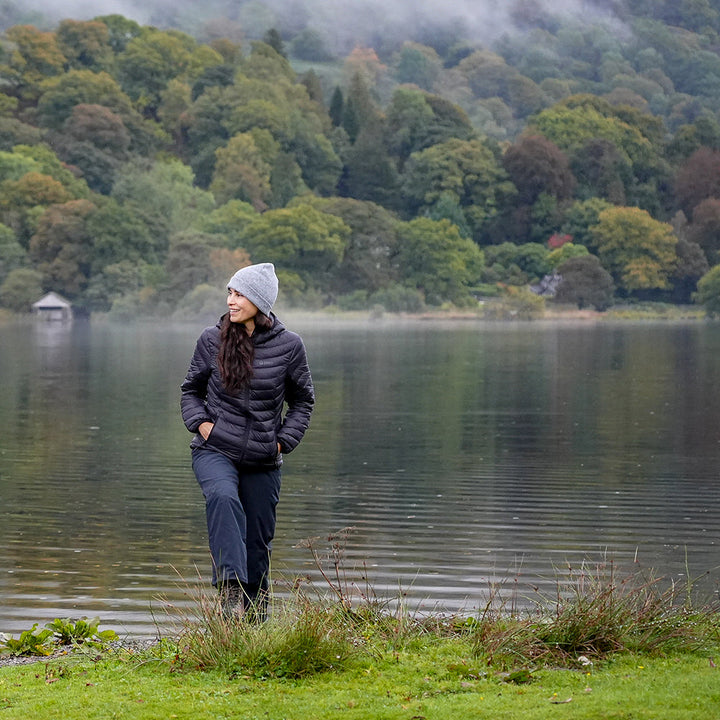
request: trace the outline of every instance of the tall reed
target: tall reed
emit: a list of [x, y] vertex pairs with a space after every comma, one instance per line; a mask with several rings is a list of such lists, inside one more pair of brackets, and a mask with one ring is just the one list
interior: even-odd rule
[[591, 565], [584, 563], [577, 570], [568, 565], [565, 573], [557, 575], [554, 596], [548, 597], [537, 591], [529, 611], [508, 613], [486, 609], [469, 627], [476, 655], [484, 657], [488, 663], [513, 664], [519, 662], [568, 662], [580, 656], [602, 657], [615, 652], [628, 651], [646, 653], [701, 651], [720, 642], [720, 619], [717, 602], [698, 606], [693, 601], [693, 581], [670, 582], [645, 571], [635, 570], [619, 578], [614, 562], [610, 561]]
[[[643, 653], [720, 652], [720, 614], [717, 601], [699, 606], [693, 599], [693, 582], [674, 583], [636, 569], [620, 577], [613, 561], [568, 566], [556, 575], [552, 593], [547, 594], [534, 587], [523, 603], [503, 592], [505, 583], [493, 584], [481, 610], [471, 615], [411, 612], [402, 592], [398, 598], [378, 598], [364, 568], [348, 570], [344, 548], [352, 529], [347, 528], [324, 539], [313, 538], [302, 543], [311, 553], [325, 589], [299, 578], [284, 583], [285, 594], [271, 594], [269, 619], [262, 624], [245, 617], [228, 619], [222, 612], [217, 597], [204, 591], [187, 590], [197, 598], [188, 608], [175, 612], [179, 624], [174, 662], [179, 667], [221, 670], [232, 676], [273, 677], [296, 677], [344, 668], [351, 659], [398, 653], [418, 639], [424, 645], [435, 640], [458, 638], [460, 647], [469, 647], [476, 660], [496, 669], [536, 667], [546, 663], [570, 665], [590, 663], [623, 651]], [[521, 592], [515, 578], [513, 593]]]

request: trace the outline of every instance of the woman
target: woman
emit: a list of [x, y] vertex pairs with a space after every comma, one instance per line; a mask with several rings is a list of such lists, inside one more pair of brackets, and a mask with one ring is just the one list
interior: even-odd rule
[[[193, 469], [205, 498], [210, 550], [213, 561], [213, 583], [220, 591], [223, 611], [228, 617], [249, 611], [255, 618], [264, 619], [267, 607], [270, 554], [280, 490], [282, 455], [291, 452], [300, 442], [308, 426], [314, 403], [314, 390], [302, 339], [285, 328], [271, 312], [279, 288], [273, 264], [263, 263], [240, 268], [228, 283], [227, 312], [214, 327], [205, 329], [198, 340], [182, 389], [181, 410], [186, 427], [196, 435], [191, 443]], [[283, 418], [284, 403], [288, 409]]]

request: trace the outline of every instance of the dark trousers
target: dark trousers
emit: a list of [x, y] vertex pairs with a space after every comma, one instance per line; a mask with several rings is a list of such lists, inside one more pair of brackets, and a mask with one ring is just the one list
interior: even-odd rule
[[271, 546], [276, 524], [276, 507], [279, 499], [281, 476], [280, 469], [244, 468], [220, 453], [205, 449], [193, 449], [192, 454], [192, 466], [206, 501], [206, 512], [210, 549], [213, 561], [213, 585], [221, 585], [233, 581], [239, 581], [249, 602], [254, 602], [261, 596], [267, 594]]

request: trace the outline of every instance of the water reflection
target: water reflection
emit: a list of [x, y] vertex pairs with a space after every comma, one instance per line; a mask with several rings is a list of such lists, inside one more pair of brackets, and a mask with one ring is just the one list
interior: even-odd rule
[[[347, 565], [366, 570], [377, 591], [395, 594], [401, 586], [417, 606], [457, 609], [482, 603], [494, 582], [507, 581], [508, 590], [554, 586], [555, 568], [609, 556], [629, 567], [637, 554], [642, 563], [676, 578], [686, 572], [686, 550], [691, 573], [699, 574], [718, 566], [720, 492], [716, 472], [719, 458], [717, 389], [720, 334], [713, 325], [591, 325], [435, 323], [316, 323], [299, 318], [287, 323], [306, 338], [319, 401], [308, 438], [286, 462], [273, 561], [276, 577], [319, 576], [307, 550], [296, 547], [299, 540], [354, 526], [345, 551]], [[207, 583], [208, 564], [202, 500], [190, 470], [187, 435], [178, 414], [178, 389], [198, 331], [198, 327], [75, 325], [63, 328], [41, 325], [0, 327], [0, 410], [5, 421], [0, 444], [0, 631], [14, 632], [59, 616], [100, 615], [104, 624], [136, 634], [148, 634], [165, 621], [159, 594], [183, 606], [198, 574]]]

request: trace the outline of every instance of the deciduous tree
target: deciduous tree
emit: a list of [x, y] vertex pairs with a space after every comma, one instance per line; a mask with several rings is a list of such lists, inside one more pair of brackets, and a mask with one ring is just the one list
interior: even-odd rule
[[[612, 181], [616, 179], [622, 182], [625, 203], [657, 204], [657, 187], [670, 179], [669, 167], [662, 157], [662, 126], [657, 118], [627, 107], [615, 107], [598, 97], [589, 95], [575, 95], [537, 114], [531, 121], [532, 130], [543, 135], [568, 154], [575, 175], [587, 195], [593, 192], [593, 177], [602, 178], [604, 183], [616, 193], [612, 199], [617, 201], [617, 188], [612, 188]], [[624, 177], [621, 173], [623, 162], [629, 170]]]
[[63, 74], [66, 59], [57, 43], [55, 33], [42, 31], [30, 25], [16, 25], [6, 31], [5, 36], [15, 47], [14, 52], [8, 54], [6, 63], [0, 64], [0, 75], [6, 92], [19, 97], [26, 101], [35, 101], [39, 95], [41, 83], [47, 78]]
[[468, 140], [473, 137], [474, 131], [468, 117], [462, 109], [437, 96], [431, 95], [412, 88], [399, 88], [394, 94], [387, 111], [388, 144], [391, 152], [399, 156], [400, 169], [411, 154], [452, 138]]
[[246, 250], [239, 248], [233, 250], [226, 248], [212, 247], [209, 253], [210, 266], [211, 270], [214, 274], [213, 282], [216, 286], [223, 287], [236, 270], [251, 264], [250, 257]]
[[207, 189], [211, 183], [216, 160], [216, 150], [226, 144], [231, 136], [226, 126], [225, 120], [234, 105], [228, 91], [221, 87], [210, 87], [196, 100], [184, 116], [184, 130], [188, 140], [186, 152], [200, 187]]
[[[369, 88], [376, 88], [387, 72], [387, 66], [381, 62], [374, 49], [357, 45], [345, 59], [343, 73], [350, 88], [349, 95], [360, 101], [361, 96], [369, 92]], [[374, 111], [373, 103], [366, 104], [361, 102], [364, 106], [364, 111]]]
[[134, 113], [130, 98], [125, 94], [115, 79], [109, 74], [105, 72], [96, 73], [86, 69], [70, 71], [60, 76], [47, 79], [42, 85], [42, 95], [38, 102], [38, 116], [42, 126], [59, 130], [72, 114], [74, 108], [80, 104], [90, 104], [104, 106], [124, 119]]
[[177, 302], [185, 295], [198, 285], [209, 283], [215, 279], [215, 272], [210, 260], [210, 253], [213, 246], [213, 236], [195, 231], [185, 231], [172, 236], [165, 265], [167, 273], [167, 281], [163, 289], [167, 294], [167, 299], [172, 303]]
[[590, 229], [597, 224], [599, 215], [604, 210], [611, 208], [612, 204], [600, 198], [591, 198], [575, 202], [567, 209], [561, 230], [572, 238], [572, 242], [587, 247], [592, 253], [595, 249], [595, 238]]
[[95, 209], [88, 215], [86, 223], [93, 240], [91, 259], [91, 271], [93, 275], [101, 272], [107, 265], [116, 265], [128, 262], [138, 264], [143, 262], [153, 264], [162, 260], [155, 239], [151, 235], [151, 229], [133, 209], [132, 204], [122, 205], [114, 198], [97, 198]]
[[279, 145], [273, 141], [269, 133], [265, 132], [264, 139], [274, 143], [274, 151], [271, 155], [258, 146], [257, 139], [261, 138], [261, 131], [239, 133], [230, 139], [227, 146], [216, 151], [217, 160], [210, 188], [219, 203], [224, 203], [232, 199], [239, 199], [250, 203], [259, 211], [268, 208], [272, 198], [270, 179], [273, 163], [279, 150]]
[[431, 91], [442, 70], [442, 63], [435, 49], [418, 43], [406, 41], [394, 60], [395, 68], [394, 73], [398, 82], [402, 84], [413, 84], [424, 90]]
[[262, 259], [272, 262], [279, 268], [297, 273], [309, 287], [326, 285], [329, 275], [335, 272], [342, 259], [350, 229], [341, 219], [305, 204], [300, 204], [287, 208], [267, 211], [250, 224], [244, 234], [244, 246], [256, 262]]
[[134, 101], [139, 102], [150, 111], [159, 104], [161, 91], [165, 89], [170, 80], [184, 73], [189, 68], [191, 51], [194, 42], [178, 33], [170, 33], [144, 27], [140, 34], [129, 41], [124, 50], [117, 58], [122, 88]]
[[167, 251], [170, 236], [197, 226], [201, 218], [216, 206], [212, 194], [195, 186], [191, 169], [177, 160], [152, 163], [138, 159], [127, 163], [119, 173], [112, 191], [112, 196], [134, 214], [148, 227], [157, 258], [162, 262]]
[[696, 299], [697, 303], [704, 306], [708, 315], [714, 317], [720, 315], [720, 265], [716, 265], [709, 270], [699, 281], [697, 286], [698, 288]]
[[671, 278], [673, 289], [672, 297], [674, 302], [683, 303], [688, 303], [692, 301], [692, 297], [696, 290], [698, 281], [708, 272], [710, 266], [705, 254], [700, 246], [696, 243], [680, 237], [678, 241], [676, 250], [678, 261]]
[[9, 180], [18, 180], [26, 174], [30, 172], [39, 172], [41, 169], [40, 164], [35, 161], [32, 157], [16, 152], [6, 152], [0, 151], [0, 181]]
[[310, 204], [322, 211], [340, 218], [350, 229], [341, 263], [333, 274], [330, 287], [333, 292], [339, 295], [361, 290], [371, 293], [392, 284], [398, 277], [397, 252], [398, 244], [396, 219], [392, 213], [375, 203], [348, 198], [304, 198], [297, 201], [306, 204]]
[[72, 200], [65, 203], [50, 206], [41, 216], [37, 230], [30, 242], [30, 256], [35, 266], [42, 274], [44, 287], [60, 292], [70, 299], [78, 298], [87, 285], [90, 277], [93, 239], [86, 222], [87, 217], [96, 207], [87, 200]]
[[61, 161], [50, 147], [45, 144], [30, 146], [20, 145], [14, 147], [14, 152], [36, 161], [38, 171], [53, 178], [59, 182], [72, 193], [74, 197], [88, 197], [90, 194], [86, 184], [83, 180], [77, 178]]
[[698, 244], [704, 252], [709, 262], [714, 265], [720, 262], [720, 198], [711, 197], [703, 200], [695, 206], [692, 216], [692, 222], [688, 229], [688, 236], [691, 241]]
[[6, 211], [37, 206], [44, 206], [66, 202], [72, 198], [70, 191], [54, 178], [39, 172], [28, 172], [17, 180], [5, 180], [0, 185], [0, 207]]
[[107, 25], [100, 20], [80, 21], [67, 19], [60, 22], [56, 32], [58, 46], [72, 67], [78, 68], [83, 67], [96, 71], [105, 70], [111, 70], [114, 59], [113, 49], [110, 43], [110, 31]]
[[293, 133], [293, 137], [289, 144], [289, 149], [302, 172], [302, 179], [306, 186], [319, 195], [328, 196], [337, 194], [337, 187], [344, 165], [327, 136], [320, 132], [313, 132], [311, 128], [305, 128], [299, 127]]
[[61, 132], [53, 134], [51, 138], [52, 145], [60, 158], [66, 163], [79, 169], [91, 189], [108, 195], [112, 187], [116, 172], [122, 162], [127, 160], [131, 138], [121, 118], [104, 106], [80, 104], [74, 107], [71, 115], [66, 121]]
[[571, 171], [567, 157], [554, 143], [541, 136], [535, 135], [525, 135], [507, 149], [503, 157], [503, 165], [518, 191], [518, 200], [531, 206], [543, 192], [560, 200], [571, 197], [575, 184], [575, 179]]
[[670, 288], [670, 277], [677, 264], [676, 244], [677, 240], [671, 225], [654, 220], [647, 212], [638, 208], [614, 207], [599, 213], [598, 222], [592, 229], [599, 257], [603, 265], [612, 275], [619, 288], [629, 292], [652, 290], [664, 290]]
[[30, 312], [33, 303], [41, 298], [43, 289], [42, 280], [42, 274], [36, 270], [29, 268], [19, 268], [11, 271], [0, 285], [0, 305], [15, 312]]
[[584, 257], [590, 254], [588, 250], [584, 245], [577, 245], [572, 242], [566, 242], [559, 248], [551, 249], [547, 257], [547, 262], [552, 269], [556, 269], [561, 265], [571, 259], [578, 257]]
[[675, 191], [679, 206], [688, 217], [693, 217], [694, 209], [704, 200], [711, 198], [720, 198], [720, 151], [706, 147], [701, 147], [682, 165], [677, 174], [675, 181]]
[[455, 197], [476, 237], [482, 229], [483, 223], [494, 216], [499, 208], [515, 191], [506, 173], [489, 147], [478, 140], [466, 140], [452, 139], [411, 155], [406, 167], [403, 186], [408, 202], [408, 211], [413, 215], [428, 211], [447, 193]]
[[91, 277], [84, 295], [88, 310], [106, 312], [112, 308], [114, 302], [137, 293], [143, 288], [144, 280], [144, 263], [132, 262], [127, 259], [119, 262], [104, 266], [101, 271], [94, 273]]
[[557, 269], [558, 274], [563, 278], [553, 299], [559, 303], [569, 303], [576, 304], [580, 309], [593, 306], [596, 310], [603, 311], [612, 305], [615, 286], [611, 275], [602, 266], [599, 259], [593, 255], [588, 254], [569, 259], [562, 263]]
[[139, 36], [142, 32], [142, 27], [135, 21], [118, 14], [112, 14], [108, 15], [100, 16], [95, 19], [105, 24], [108, 29], [110, 46], [115, 54], [122, 53], [132, 39]]
[[424, 293], [426, 303], [437, 305], [447, 301], [465, 305], [470, 299], [469, 289], [479, 282], [484, 262], [482, 252], [472, 240], [462, 237], [457, 228], [447, 220], [434, 221], [428, 218], [417, 218], [411, 221], [400, 223], [398, 227], [398, 262], [403, 282], [410, 287], [416, 288]]
[[11, 117], [0, 117], [0, 151], [10, 151], [15, 145], [32, 145], [41, 143], [43, 140], [43, 133], [41, 129]]
[[195, 81], [192, 86], [192, 100], [195, 101], [204, 91], [210, 87], [227, 87], [233, 85], [235, 74], [237, 70], [236, 65], [226, 62], [222, 64], [211, 66], [205, 69]]
[[234, 199], [218, 207], [211, 212], [199, 218], [199, 228], [205, 232], [213, 234], [219, 237], [215, 244], [224, 245], [231, 249], [240, 249], [245, 230], [259, 215], [250, 203]]

